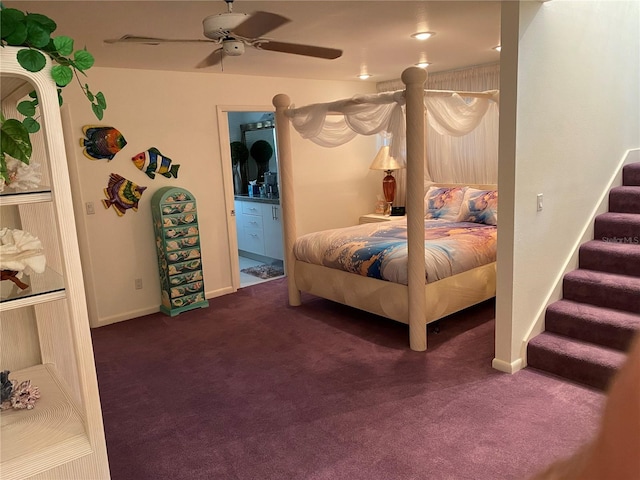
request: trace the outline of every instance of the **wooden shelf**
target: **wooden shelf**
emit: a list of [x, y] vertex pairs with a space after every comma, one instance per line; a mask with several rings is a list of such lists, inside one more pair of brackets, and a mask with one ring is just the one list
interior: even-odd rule
[[63, 276], [48, 267], [43, 274], [34, 274], [22, 276], [21, 281], [29, 285], [27, 289], [21, 290], [12, 282], [5, 280], [0, 284], [0, 311], [4, 311], [61, 299], [66, 297], [64, 280]]
[[30, 477], [91, 453], [92, 449], [86, 430], [83, 416], [55, 371], [55, 367], [50, 364], [43, 364], [10, 373], [10, 378], [19, 382], [28, 380], [40, 389], [40, 397], [32, 410], [3, 410], [0, 415], [0, 468], [3, 480], [10, 480]]
[[0, 206], [19, 205], [33, 203], [49, 202], [52, 201], [52, 193], [49, 187], [44, 186], [40, 188], [23, 191], [6, 191], [0, 194]]

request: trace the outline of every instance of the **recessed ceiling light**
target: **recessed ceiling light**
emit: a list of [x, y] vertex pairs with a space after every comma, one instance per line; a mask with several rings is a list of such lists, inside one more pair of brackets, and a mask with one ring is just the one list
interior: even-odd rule
[[373, 75], [367, 73], [363, 73], [359, 75], [358, 74], [358, 78], [362, 80], [364, 80], [369, 78]]
[[411, 37], [416, 39], [419, 40], [425, 40], [435, 35], [433, 32], [419, 32], [412, 34]]
[[492, 48], [498, 52], [502, 51], [501, 50], [501, 45], [498, 45]]
[[422, 68], [426, 68], [431, 64], [427, 62], [418, 62], [420, 63], [416, 63], [415, 66]]

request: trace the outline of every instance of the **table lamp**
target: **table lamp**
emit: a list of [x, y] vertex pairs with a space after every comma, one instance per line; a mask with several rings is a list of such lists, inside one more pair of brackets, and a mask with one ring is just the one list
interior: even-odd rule
[[404, 168], [395, 158], [390, 155], [390, 149], [388, 145], [384, 145], [380, 149], [370, 166], [370, 169], [375, 170], [382, 170], [386, 172], [386, 175], [383, 180], [383, 191], [389, 212], [391, 209], [391, 205], [395, 199], [396, 181], [392, 174], [393, 170]]

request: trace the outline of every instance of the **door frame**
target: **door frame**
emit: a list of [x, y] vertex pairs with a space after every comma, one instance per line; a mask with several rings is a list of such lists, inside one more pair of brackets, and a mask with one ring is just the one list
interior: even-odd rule
[[232, 168], [231, 163], [230, 138], [228, 118], [228, 113], [235, 112], [275, 112], [275, 107], [272, 105], [268, 106], [262, 105], [217, 105], [217, 111], [218, 131], [220, 150], [220, 158], [223, 175], [224, 200], [225, 206], [228, 237], [229, 253], [231, 268], [232, 287], [234, 292], [240, 288], [240, 275], [236, 218]]

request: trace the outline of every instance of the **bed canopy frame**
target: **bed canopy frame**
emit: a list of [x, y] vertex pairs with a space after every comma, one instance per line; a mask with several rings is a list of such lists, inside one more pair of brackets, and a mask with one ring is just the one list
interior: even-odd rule
[[[435, 90], [425, 90], [426, 72], [419, 67], [410, 67], [403, 71], [401, 78], [405, 86], [404, 90], [371, 95], [363, 95], [349, 99], [297, 108], [293, 108], [289, 97], [285, 93], [274, 96], [275, 117], [278, 151], [285, 254], [285, 266], [287, 275], [289, 304], [295, 307], [301, 305], [301, 292], [296, 283], [294, 243], [297, 238], [293, 181], [293, 157], [291, 151], [291, 125], [305, 137], [322, 146], [333, 146], [345, 143], [359, 134], [369, 135], [386, 132], [390, 135], [390, 153], [402, 163], [406, 163], [406, 202], [408, 265], [408, 286], [397, 291], [397, 295], [406, 295], [406, 319], [394, 318], [409, 324], [409, 341], [411, 350], [424, 351], [428, 347], [425, 320], [427, 313], [427, 296], [425, 288], [424, 235], [425, 154], [426, 112], [431, 106], [438, 113], [438, 98], [465, 97], [486, 101], [468, 103], [463, 100], [465, 112], [456, 118], [462, 121], [447, 132], [453, 135], [462, 135], [474, 129], [486, 111], [487, 100], [498, 101], [498, 91], [480, 92], [462, 92]], [[495, 264], [492, 269], [483, 269], [480, 281], [487, 277], [495, 282]], [[448, 288], [456, 289], [454, 276], [452, 281], [442, 280]], [[437, 318], [461, 309], [459, 303]], [[370, 118], [377, 118], [377, 123], [372, 123]], [[332, 114], [335, 119], [328, 120]]]

